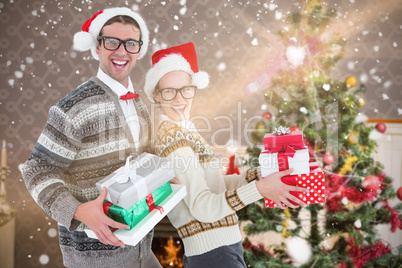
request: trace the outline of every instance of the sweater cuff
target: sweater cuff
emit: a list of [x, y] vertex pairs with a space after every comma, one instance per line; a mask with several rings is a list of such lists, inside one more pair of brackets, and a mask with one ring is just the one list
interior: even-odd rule
[[259, 192], [256, 186], [256, 182], [255, 180], [237, 189], [237, 193], [241, 201], [246, 205], [248, 205], [259, 200], [263, 198]]
[[70, 231], [74, 231], [79, 226], [81, 222], [77, 221], [79, 220], [74, 219], [74, 215], [77, 208], [81, 203], [69, 193], [65, 192], [58, 197], [58, 202], [54, 202], [54, 205], [57, 204], [56, 207], [52, 208], [52, 215], [55, 220], [59, 223], [63, 225]]
[[263, 177], [261, 175], [261, 171], [260, 167], [257, 167], [249, 169], [246, 172], [245, 180], [249, 183], [256, 180], [258, 181], [259, 180]]

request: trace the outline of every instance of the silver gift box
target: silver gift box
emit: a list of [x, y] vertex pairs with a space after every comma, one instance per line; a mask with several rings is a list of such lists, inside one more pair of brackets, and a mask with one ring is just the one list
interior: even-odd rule
[[103, 187], [106, 187], [108, 191], [106, 199], [110, 202], [125, 209], [127, 209], [170, 180], [175, 176], [171, 162], [167, 159], [148, 153], [144, 153], [134, 159], [130, 157], [127, 159], [126, 164], [115, 171], [108, 176], [96, 183], [98, 190], [102, 191]]

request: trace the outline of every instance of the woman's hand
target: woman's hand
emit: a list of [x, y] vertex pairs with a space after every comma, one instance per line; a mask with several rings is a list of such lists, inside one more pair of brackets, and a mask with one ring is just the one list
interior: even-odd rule
[[[305, 203], [290, 193], [290, 191], [301, 192], [306, 193], [310, 190], [301, 187], [293, 186], [288, 185], [282, 182], [281, 177], [289, 175], [293, 172], [293, 169], [288, 169], [288, 170], [277, 172], [265, 177], [255, 183], [258, 190], [262, 196], [271, 200], [277, 204], [280, 209], [286, 209], [287, 207], [296, 208], [301, 205], [305, 207], [306, 205]], [[294, 205], [290, 202], [291, 201], [300, 205]]]

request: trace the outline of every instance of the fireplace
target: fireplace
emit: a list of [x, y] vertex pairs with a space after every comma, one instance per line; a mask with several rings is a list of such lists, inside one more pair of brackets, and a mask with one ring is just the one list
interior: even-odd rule
[[167, 217], [165, 217], [154, 227], [154, 236], [152, 244], [152, 249], [161, 264], [165, 268], [182, 268], [183, 264], [182, 259], [184, 254], [184, 250], [182, 242], [178, 235], [177, 231], [172, 225]]

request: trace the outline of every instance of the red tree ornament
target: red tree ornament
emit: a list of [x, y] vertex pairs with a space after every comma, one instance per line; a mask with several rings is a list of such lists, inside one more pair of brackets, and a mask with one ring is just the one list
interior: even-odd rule
[[289, 130], [292, 131], [300, 131], [301, 129], [300, 128], [296, 126], [292, 126], [292, 128], [291, 126]]
[[323, 160], [325, 164], [330, 165], [333, 163], [334, 159], [334, 157], [332, 155], [328, 154], [325, 155]]
[[386, 130], [386, 125], [383, 123], [377, 123], [375, 127], [379, 132], [384, 133]]
[[240, 174], [240, 172], [238, 168], [235, 163], [235, 155], [231, 155], [229, 159], [229, 164], [227, 172], [227, 175], [236, 174]]
[[402, 187], [399, 187], [397, 191], [397, 196], [400, 201], [402, 201]]
[[373, 175], [369, 175], [365, 177], [362, 184], [364, 188], [368, 191], [373, 191], [375, 192], [380, 188], [381, 184], [380, 180], [379, 180], [378, 176]]
[[262, 119], [265, 120], [267, 119], [268, 120], [272, 118], [272, 115], [268, 112], [264, 112], [262, 115]]

